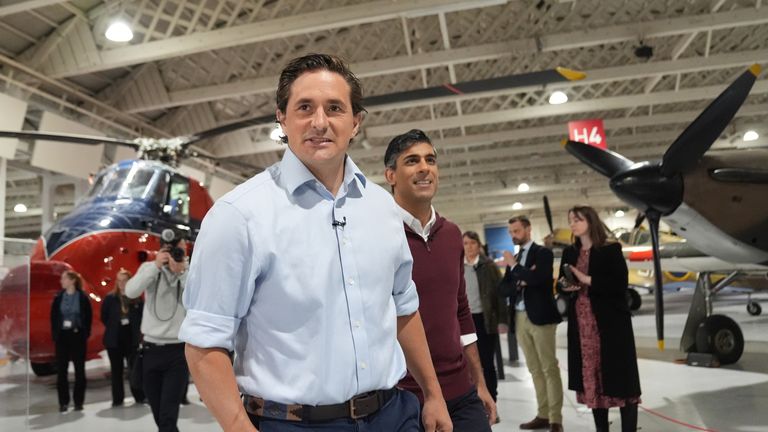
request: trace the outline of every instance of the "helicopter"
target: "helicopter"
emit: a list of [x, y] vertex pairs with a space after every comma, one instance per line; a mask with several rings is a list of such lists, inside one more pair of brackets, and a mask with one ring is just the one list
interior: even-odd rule
[[[73, 270], [80, 273], [84, 280], [83, 290], [91, 299], [94, 316], [99, 316], [101, 301], [113, 289], [115, 275], [122, 268], [134, 273], [141, 263], [155, 258], [163, 231], [169, 229], [186, 234], [190, 253], [204, 216], [213, 204], [212, 198], [198, 181], [183, 174], [175, 168], [182, 159], [196, 157], [220, 162], [216, 157], [192, 148], [195, 143], [241, 129], [274, 124], [275, 114], [240, 120], [190, 135], [171, 138], [138, 138], [131, 140], [25, 130], [21, 131], [0, 131], [0, 138], [56, 141], [89, 145], [104, 144], [127, 147], [137, 151], [138, 159], [119, 162], [99, 171], [87, 196], [69, 214], [58, 221], [39, 238], [30, 256], [30, 266], [13, 268], [0, 284], [0, 323], [11, 323], [0, 327], [0, 343], [16, 357], [28, 357], [34, 374], [41, 375], [54, 373], [55, 351], [50, 332], [50, 306], [55, 295], [60, 290], [59, 277], [64, 271]], [[543, 86], [548, 84], [585, 78], [583, 73], [564, 68], [555, 69], [438, 86], [365, 98], [363, 102], [366, 107], [384, 107], [415, 100], [432, 101], [447, 97], [514, 88]], [[102, 349], [103, 326], [99, 320], [94, 320], [86, 354], [86, 360], [98, 358]], [[243, 166], [240, 162], [228, 160], [224, 163]], [[26, 317], [27, 305], [29, 305], [29, 334]], [[250, 167], [251, 173], [260, 171], [259, 167]], [[26, 288], [29, 271], [29, 293]]]
[[[160, 236], [164, 230], [169, 229], [182, 234], [193, 242], [204, 216], [214, 201], [199, 182], [162, 163], [144, 160], [127, 160], [113, 165], [100, 172], [87, 197], [69, 214], [60, 220], [38, 240], [31, 253], [29, 271], [30, 277], [29, 358], [33, 371], [40, 376], [51, 372], [55, 357], [49, 322], [50, 303], [60, 288], [58, 281], [62, 272], [72, 270], [79, 272], [84, 278], [83, 290], [90, 298], [97, 314], [102, 300], [113, 287], [116, 273], [123, 268], [133, 272], [145, 261], [154, 259], [155, 253], [160, 247]], [[13, 323], [25, 324], [26, 302], [26, 267], [11, 269], [0, 289], [1, 316]], [[26, 335], [26, 325], [13, 326], [4, 333], [2, 343], [13, 351], [21, 347]], [[101, 340], [105, 328], [95, 319], [92, 335], [88, 343], [86, 359], [95, 359], [103, 348]]]

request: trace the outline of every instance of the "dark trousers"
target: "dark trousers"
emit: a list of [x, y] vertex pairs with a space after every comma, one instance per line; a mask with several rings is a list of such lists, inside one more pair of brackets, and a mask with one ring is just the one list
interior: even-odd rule
[[486, 386], [494, 401], [497, 399], [497, 375], [494, 363], [495, 355], [495, 351], [497, 335], [487, 333], [485, 328], [484, 317], [482, 313], [476, 314], [472, 314], [476, 330], [476, 334], [478, 338], [477, 343], [477, 347], [486, 385]]
[[[622, 432], [636, 432], [638, 419], [638, 404], [628, 404], [625, 406], [620, 408], [621, 420], [621, 428]], [[609, 432], [608, 412], [608, 408], [597, 408], [592, 410], [596, 428], [596, 432]]]
[[[129, 377], [134, 366], [137, 353], [137, 347], [132, 347], [130, 329], [126, 326], [122, 326], [119, 335], [119, 346], [107, 349], [110, 364], [111, 376], [112, 402], [118, 405], [123, 403], [124, 399], [124, 366], [127, 361]], [[142, 402], [145, 397], [142, 389], [131, 387], [131, 392], [137, 402]]]
[[[470, 392], [456, 398], [446, 401], [447, 409], [452, 420], [454, 432], [491, 432], [488, 416], [484, 406], [477, 393], [476, 389], [473, 388]], [[421, 429], [423, 432], [423, 424]]]
[[57, 386], [59, 405], [63, 406], [67, 406], [70, 401], [68, 374], [69, 361], [73, 362], [75, 373], [75, 379], [73, 395], [74, 406], [83, 406], [86, 387], [85, 363], [86, 349], [86, 341], [81, 332], [76, 332], [72, 330], [61, 330], [56, 341]]
[[159, 432], [178, 432], [177, 423], [179, 412], [179, 407], [187, 380], [188, 371], [184, 351], [184, 344], [154, 345], [145, 343], [143, 355], [143, 382], [145, 395], [151, 407], [152, 413]]
[[272, 419], [250, 415], [251, 422], [262, 432], [319, 432], [323, 431], [358, 432], [418, 432], [421, 426], [419, 402], [416, 396], [409, 392], [400, 390], [379, 411], [374, 414], [358, 420], [344, 419], [314, 424]]

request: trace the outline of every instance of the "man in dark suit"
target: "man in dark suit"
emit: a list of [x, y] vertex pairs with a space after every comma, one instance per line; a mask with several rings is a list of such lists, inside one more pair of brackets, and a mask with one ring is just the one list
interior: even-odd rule
[[537, 399], [538, 411], [536, 416], [532, 421], [519, 425], [522, 430], [547, 429], [552, 432], [563, 432], [561, 412], [563, 401], [562, 383], [555, 350], [556, 328], [561, 319], [555, 304], [553, 285], [553, 255], [552, 251], [533, 242], [531, 238], [531, 224], [526, 216], [517, 216], [509, 219], [509, 232], [514, 243], [520, 247], [518, 254], [514, 255], [509, 251], [504, 251], [504, 257], [507, 268], [500, 289], [502, 295], [509, 297], [512, 314], [510, 318], [515, 325], [517, 341], [522, 349], [528, 369], [531, 374]]

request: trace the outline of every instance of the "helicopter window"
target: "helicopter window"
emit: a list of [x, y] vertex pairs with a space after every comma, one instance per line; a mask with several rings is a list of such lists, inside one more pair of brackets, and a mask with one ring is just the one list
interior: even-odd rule
[[134, 169], [129, 174], [119, 197], [138, 198], [143, 198], [153, 177], [155, 172], [153, 169], [137, 168], [134, 165]]
[[162, 206], [165, 202], [165, 198], [167, 193], [169, 175], [165, 172], [159, 172], [154, 189], [152, 200], [158, 204]]
[[89, 197], [98, 195], [101, 190], [104, 186], [105, 181], [104, 181], [107, 176], [107, 174], [102, 174], [97, 177], [92, 186], [88, 195]]
[[106, 197], [117, 196], [125, 179], [131, 170], [131, 168], [122, 168], [110, 172], [104, 175], [104, 187], [97, 195], [101, 197]]
[[179, 176], [174, 176], [171, 181], [169, 191], [168, 200], [164, 207], [164, 211], [169, 214], [172, 218], [185, 222], [188, 222], [189, 216], [189, 183], [187, 179]]
[[[91, 190], [90, 196], [107, 197], [130, 198], [137, 199], [144, 198], [149, 191], [150, 184], [155, 173], [154, 169], [134, 165], [130, 167], [126, 167], [110, 171], [103, 174], [98, 178]], [[165, 189], [163, 185], [161, 193], [165, 194]]]

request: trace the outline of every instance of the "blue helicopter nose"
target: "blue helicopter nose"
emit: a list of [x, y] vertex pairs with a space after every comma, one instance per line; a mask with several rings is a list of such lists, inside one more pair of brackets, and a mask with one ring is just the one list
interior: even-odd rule
[[148, 231], [152, 221], [157, 218], [157, 212], [148, 201], [140, 200], [127, 200], [122, 203], [118, 203], [113, 199], [97, 199], [79, 206], [71, 213], [59, 221], [45, 234], [46, 246], [46, 251], [49, 257], [72, 241], [94, 232], [114, 230], [137, 230]]

